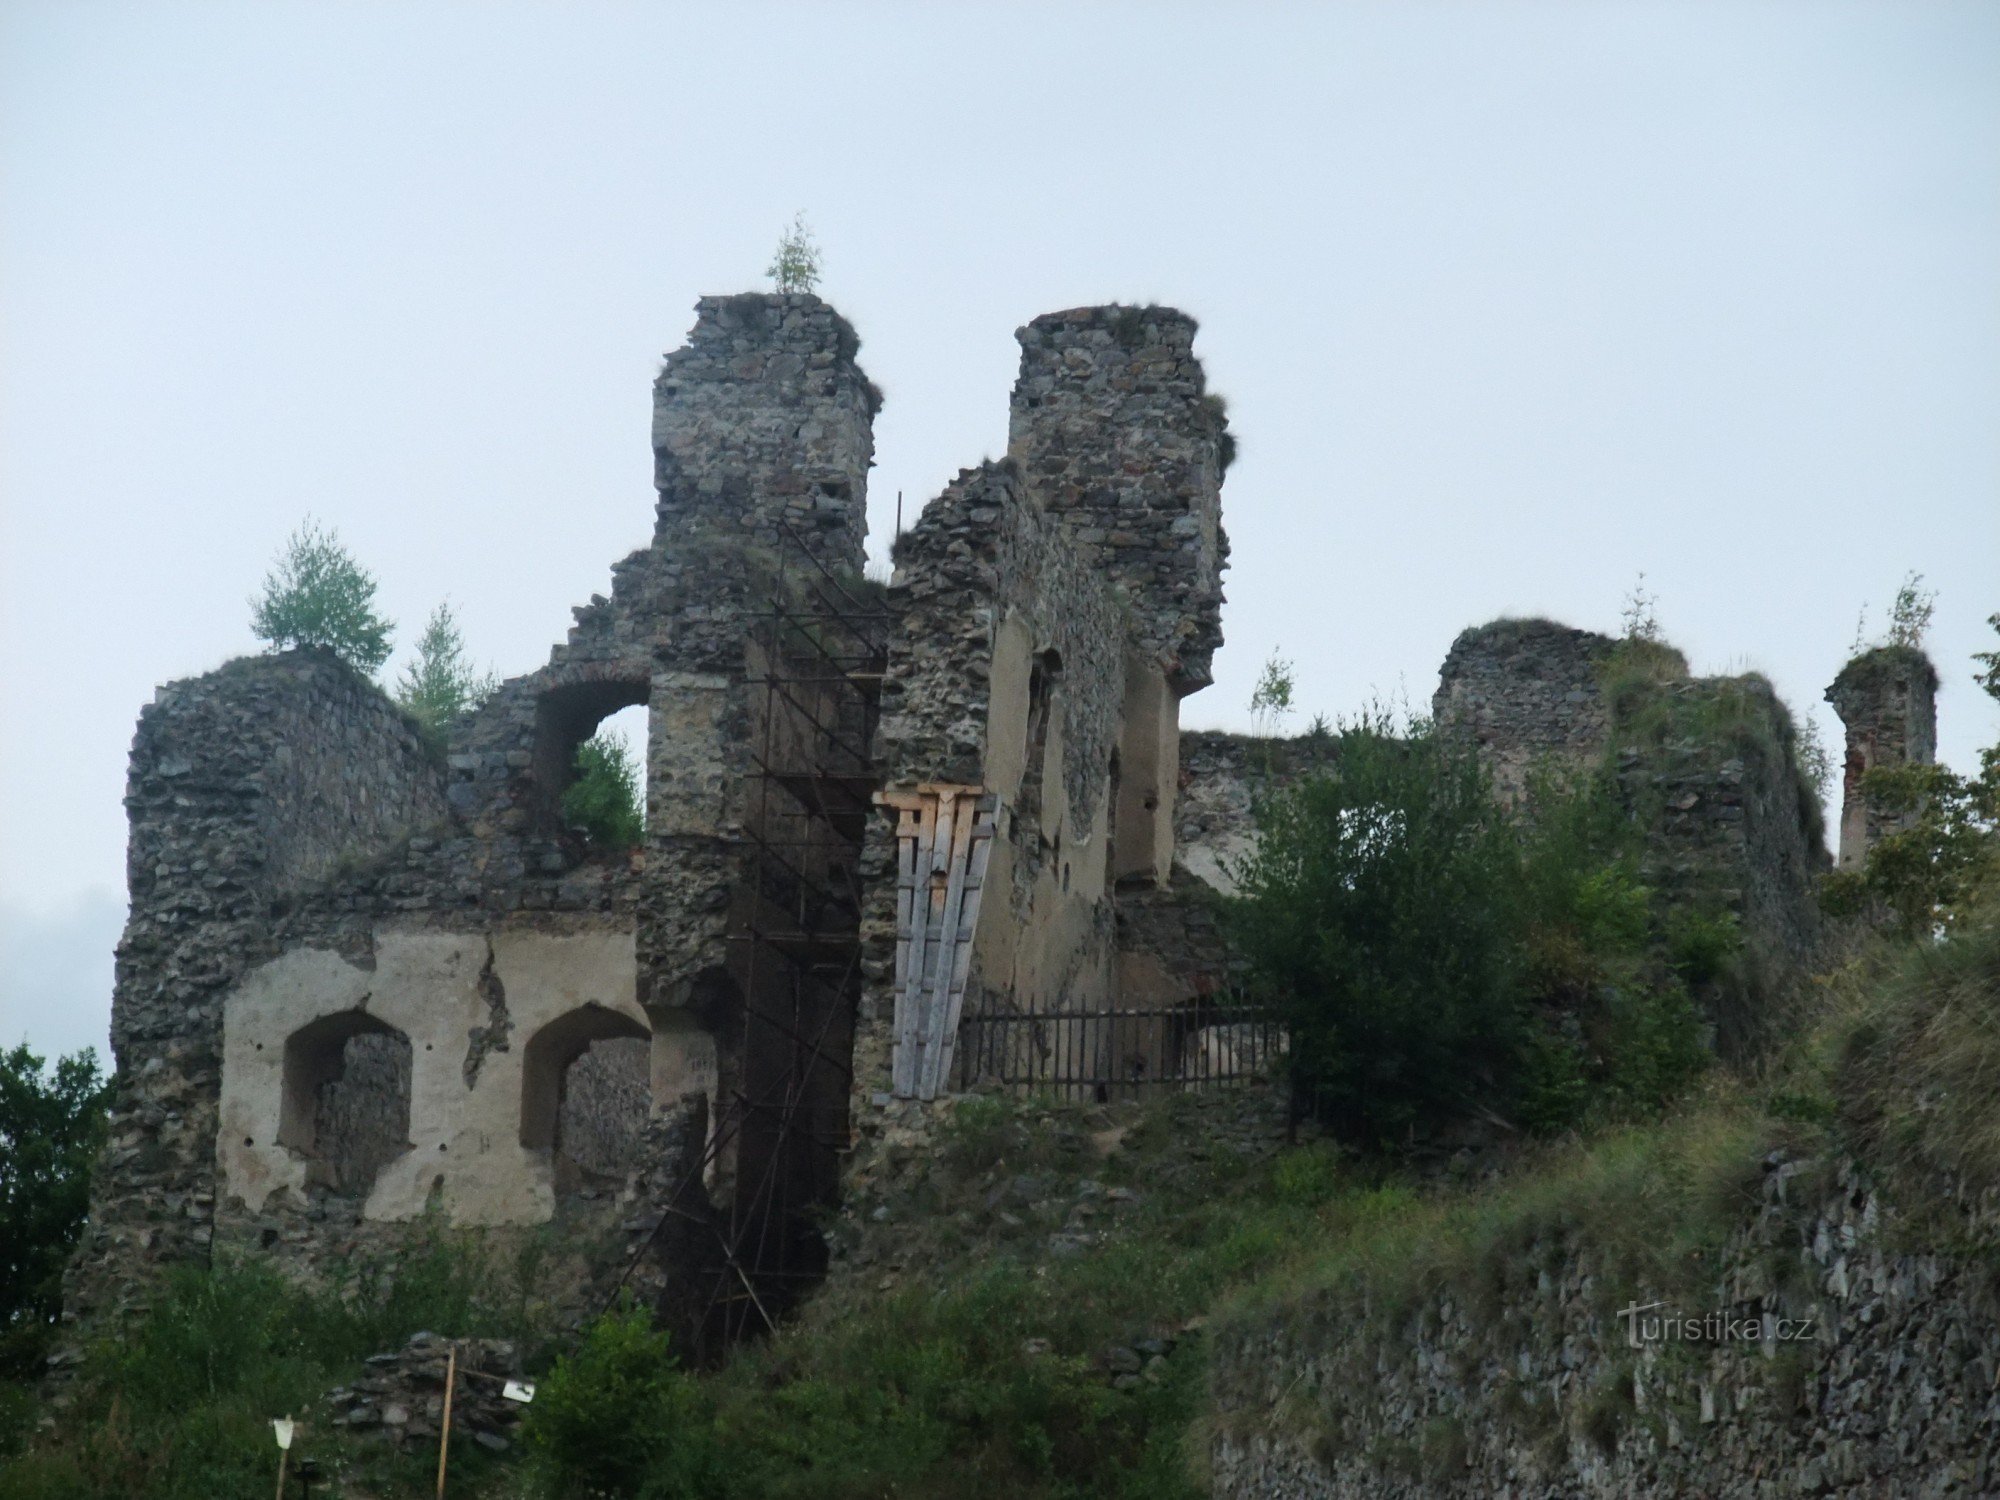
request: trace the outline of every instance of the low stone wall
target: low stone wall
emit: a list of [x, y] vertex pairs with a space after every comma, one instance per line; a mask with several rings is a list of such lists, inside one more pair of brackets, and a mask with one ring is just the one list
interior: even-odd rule
[[[1214, 1494], [1226, 1500], [1354, 1500], [1449, 1495], [1488, 1497], [1575, 1496], [1987, 1495], [2000, 1488], [2000, 1333], [1987, 1266], [1999, 1221], [1990, 1202], [1967, 1226], [1966, 1252], [1910, 1251], [1896, 1212], [1852, 1160], [1818, 1172], [1810, 1161], [1767, 1158], [1761, 1205], [1731, 1240], [1706, 1307], [1660, 1306], [1647, 1315], [1727, 1313], [1749, 1340], [1705, 1344], [1657, 1340], [1633, 1349], [1616, 1308], [1654, 1303], [1660, 1292], [1602, 1285], [1603, 1268], [1588, 1252], [1565, 1255], [1532, 1286], [1484, 1305], [1454, 1291], [1433, 1294], [1386, 1335], [1279, 1317], [1219, 1334], [1212, 1368], [1220, 1432], [1213, 1449]], [[1298, 1436], [1297, 1407], [1316, 1405], [1312, 1440]]]

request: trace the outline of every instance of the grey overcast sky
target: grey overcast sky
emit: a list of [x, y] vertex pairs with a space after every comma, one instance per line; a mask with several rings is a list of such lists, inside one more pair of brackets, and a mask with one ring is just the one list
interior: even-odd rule
[[1762, 669], [1838, 743], [1820, 691], [1911, 569], [1936, 588], [1944, 755], [1962, 768], [2000, 729], [1968, 674], [2000, 590], [2000, 5], [1882, 4], [813, 5], [144, 3], [12, 0], [0, 16], [0, 1043], [102, 1044], [123, 894], [122, 775], [134, 717], [156, 686], [253, 649], [246, 602], [284, 537], [311, 511], [375, 570], [402, 642], [449, 595], [479, 656], [509, 675], [536, 666], [616, 560], [650, 533], [649, 381], [702, 294], [756, 287], [782, 225], [804, 209], [825, 251], [824, 291], [861, 330], [864, 365], [886, 391], [870, 510], [880, 556], [900, 489], [914, 510], [962, 466], [1003, 451], [1017, 326], [1041, 311], [1108, 300], [1174, 302], [1202, 320], [1198, 349], [1231, 407], [1242, 450], [1223, 497], [1234, 550], [1217, 684], [1184, 706], [1192, 726], [1243, 726], [1254, 673], [1273, 649], [1296, 660], [1302, 712], [1348, 713], [1376, 694], [1426, 704], [1454, 634], [1504, 612], [1611, 630], [1641, 570], [1667, 632], [1703, 671]]

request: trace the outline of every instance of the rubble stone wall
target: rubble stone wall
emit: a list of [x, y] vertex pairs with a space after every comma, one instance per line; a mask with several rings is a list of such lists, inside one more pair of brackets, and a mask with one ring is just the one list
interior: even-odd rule
[[1186, 869], [1217, 891], [1232, 893], [1236, 885], [1229, 869], [1255, 848], [1255, 804], [1337, 764], [1339, 738], [1335, 735], [1284, 737], [1267, 737], [1212, 730], [1182, 730], [1178, 795], [1174, 810], [1176, 858]]
[[1228, 545], [1221, 523], [1220, 486], [1233, 448], [1222, 403], [1208, 394], [1205, 373], [1192, 348], [1196, 323], [1170, 307], [1102, 306], [1044, 315], [1017, 331], [1023, 357], [1011, 404], [1009, 450], [1035, 500], [1069, 527], [1083, 559], [1108, 577], [1132, 614], [1134, 642], [1165, 667], [1181, 695], [1210, 683], [1212, 655], [1221, 642], [1220, 611]]
[[1936, 669], [1921, 649], [1884, 645], [1850, 659], [1824, 695], [1842, 718], [1846, 733], [1838, 862], [1841, 869], [1855, 869], [1864, 863], [1868, 849], [1883, 836], [1908, 825], [1909, 815], [1892, 815], [1873, 805], [1862, 791], [1862, 779], [1870, 769], [1904, 764], [1933, 765], [1936, 757]]
[[1440, 731], [1465, 737], [1478, 746], [1502, 796], [1514, 801], [1523, 793], [1528, 774], [1539, 763], [1582, 768], [1597, 761], [1607, 744], [1610, 716], [1600, 685], [1600, 669], [1618, 645], [1611, 638], [1540, 619], [1505, 619], [1461, 632], [1446, 655], [1433, 703], [1433, 720]]
[[90, 1223], [73, 1268], [68, 1306], [80, 1316], [113, 1306], [129, 1287], [132, 1269], [159, 1261], [205, 1257], [212, 1238], [223, 997], [248, 969], [274, 951], [274, 917], [314, 882], [326, 883], [446, 817], [443, 777], [421, 743], [416, 726], [360, 675], [323, 651], [305, 650], [234, 662], [209, 674], [164, 687], [141, 714], [127, 779], [129, 917], [118, 952], [111, 1039], [120, 1082], [112, 1107], [108, 1143], [94, 1176]]
[[[890, 597], [897, 621], [890, 645], [877, 740], [879, 773], [889, 789], [941, 782], [983, 787], [999, 796], [998, 828], [977, 929], [966, 1013], [991, 1005], [1111, 1005], [1113, 916], [1109, 899], [1110, 769], [1125, 691], [1123, 618], [1111, 594], [1060, 523], [1030, 500], [1016, 465], [1007, 460], [963, 472], [900, 539]], [[872, 821], [865, 853], [864, 978], [855, 1049], [857, 1124], [864, 1134], [878, 1130], [885, 1110], [894, 1010], [894, 833], [887, 818]], [[1048, 696], [1035, 765], [1034, 680]]]
[[814, 294], [748, 294], [701, 298], [687, 344], [667, 356], [655, 386], [653, 435], [661, 530], [682, 533], [704, 522], [778, 548], [793, 531], [825, 562], [859, 570], [866, 533], [866, 480], [873, 453], [872, 420], [882, 399], [855, 362], [860, 340], [845, 319]]
[[[2000, 1401], [1993, 1394], [2000, 1339], [1981, 1259], [1961, 1253], [1912, 1251], [1878, 1185], [1851, 1160], [1816, 1171], [1814, 1163], [1775, 1155], [1766, 1161], [1761, 1204], [1730, 1240], [1707, 1294], [1696, 1306], [1657, 1288], [1606, 1285], [1606, 1269], [1590, 1251], [1544, 1246], [1543, 1273], [1486, 1299], [1435, 1291], [1386, 1332], [1334, 1325], [1307, 1312], [1268, 1314], [1227, 1327], [1217, 1336], [1212, 1378], [1220, 1424], [1213, 1454], [1214, 1494], [1227, 1500], [1344, 1500], [1348, 1497], [1885, 1494], [1920, 1496], [1992, 1493], [2000, 1481]], [[1752, 1332], [1744, 1342], [1631, 1342], [1616, 1309], [1662, 1301], [1649, 1316], [1727, 1313]], [[1991, 1204], [1968, 1224], [1969, 1242], [1992, 1243]], [[1284, 1411], [1316, 1404], [1311, 1437]]]

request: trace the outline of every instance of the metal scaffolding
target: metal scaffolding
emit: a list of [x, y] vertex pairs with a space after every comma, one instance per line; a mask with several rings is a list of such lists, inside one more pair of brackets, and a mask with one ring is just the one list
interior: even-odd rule
[[662, 1269], [681, 1283], [674, 1299], [692, 1359], [712, 1362], [733, 1342], [768, 1330], [826, 1268], [819, 1220], [837, 1201], [840, 1154], [848, 1147], [852, 1039], [860, 984], [861, 849], [879, 780], [871, 754], [890, 618], [887, 608], [862, 599], [789, 530], [771, 597], [749, 632], [745, 650], [754, 732], [743, 778], [740, 884], [728, 932], [731, 971], [740, 993], [737, 1042], [705, 1147], [678, 1179], [639, 1258], [656, 1252], [669, 1224], [701, 1252]]

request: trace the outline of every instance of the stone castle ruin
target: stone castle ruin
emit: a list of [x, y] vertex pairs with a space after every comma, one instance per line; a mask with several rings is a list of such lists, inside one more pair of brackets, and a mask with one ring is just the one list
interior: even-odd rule
[[[761, 1327], [824, 1267], [819, 1219], [874, 1155], [920, 1144], [928, 1100], [981, 1085], [1052, 1080], [1097, 1090], [1193, 1076], [1246, 1044], [1222, 1001], [1227, 965], [1203, 891], [1249, 843], [1253, 795], [1338, 753], [1293, 741], [1282, 764], [1228, 735], [1181, 734], [1180, 700], [1210, 683], [1228, 550], [1219, 501], [1233, 440], [1193, 350], [1194, 320], [1169, 308], [1099, 307], [1045, 315], [1023, 328], [1006, 458], [963, 471], [896, 542], [891, 585], [864, 578], [866, 496], [879, 394], [858, 365], [855, 331], [817, 296], [710, 297], [655, 382], [656, 527], [537, 671], [510, 680], [456, 726], [441, 760], [375, 685], [311, 649], [243, 660], [162, 689], [140, 717], [128, 778], [130, 920], [119, 948], [112, 1034], [121, 1083], [70, 1303], [86, 1319], [119, 1306], [152, 1264], [228, 1251], [269, 1256], [309, 1275], [434, 1220], [504, 1238], [554, 1230], [575, 1261], [579, 1309], [635, 1278], [703, 1342]], [[1734, 738], [1622, 735], [1610, 640], [1540, 622], [1504, 622], [1461, 635], [1444, 666], [1437, 721], [1481, 746], [1503, 788], [1519, 793], [1534, 762], [1607, 756], [1650, 820], [1658, 872], [1712, 889], [1778, 952], [1812, 943], [1818, 814], [1792, 774], [1784, 712], [1761, 679], [1661, 678], [1653, 697], [1744, 726]], [[649, 715], [643, 845], [626, 853], [594, 848], [560, 816], [578, 748], [607, 716], [637, 704]], [[1901, 668], [1839, 686], [1853, 765], [1931, 754], [1930, 678]]]

